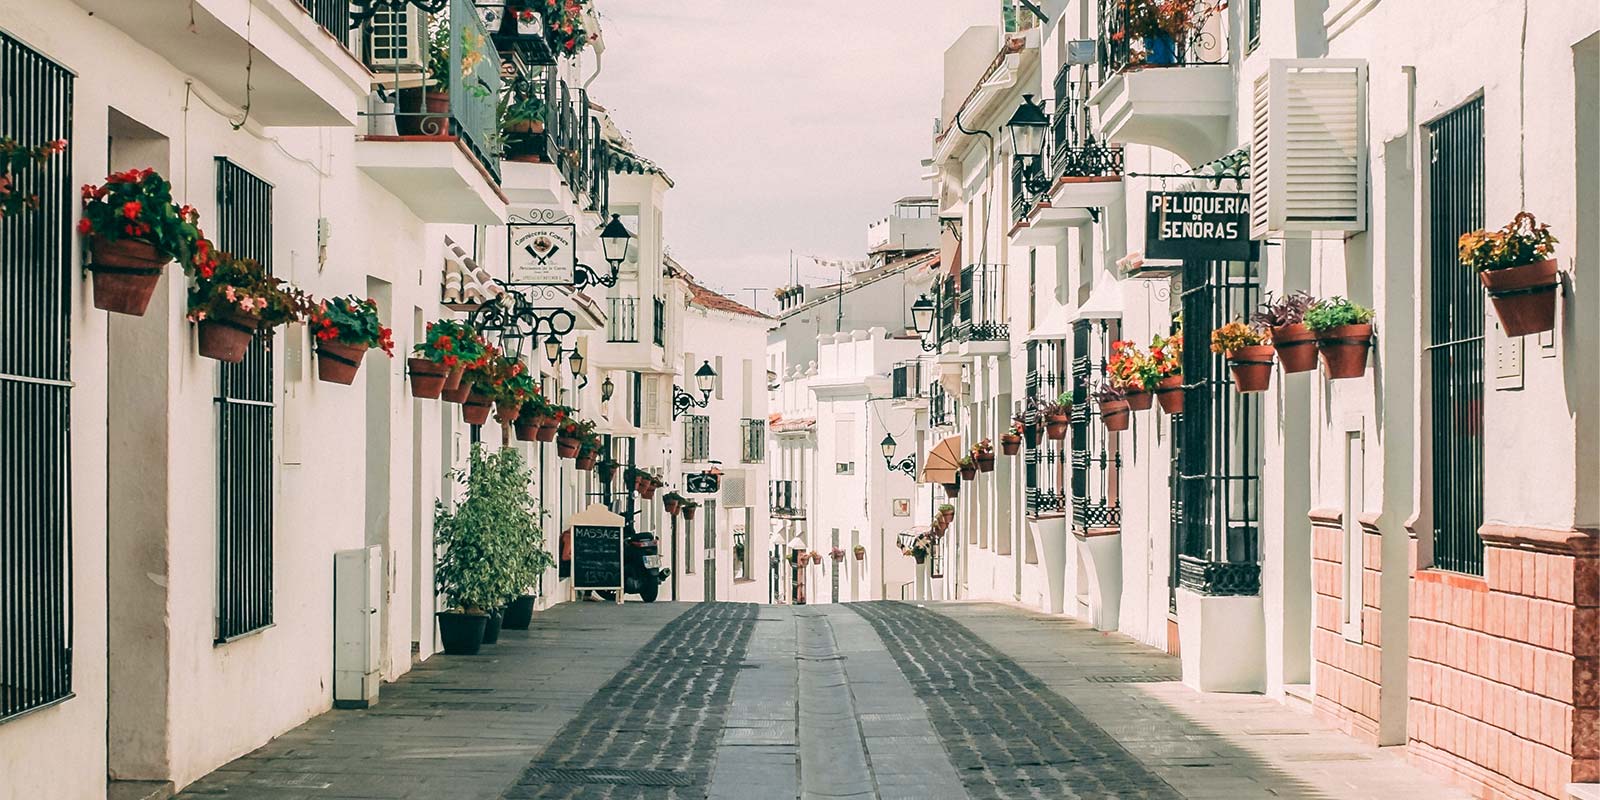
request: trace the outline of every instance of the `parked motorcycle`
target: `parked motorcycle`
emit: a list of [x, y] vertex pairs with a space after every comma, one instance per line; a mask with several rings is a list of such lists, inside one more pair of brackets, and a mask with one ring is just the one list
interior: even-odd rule
[[[643, 602], [650, 603], [657, 599], [661, 584], [666, 582], [671, 573], [670, 569], [661, 567], [661, 557], [659, 553], [659, 540], [654, 534], [647, 532], [636, 532], [628, 535], [624, 552], [624, 583], [625, 593], [639, 595]], [[614, 592], [602, 591], [597, 594], [607, 600], [615, 600]]]

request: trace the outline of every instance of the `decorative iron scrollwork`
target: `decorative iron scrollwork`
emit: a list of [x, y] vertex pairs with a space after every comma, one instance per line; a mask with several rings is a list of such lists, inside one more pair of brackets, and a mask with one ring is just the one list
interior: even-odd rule
[[382, 11], [401, 11], [409, 4], [426, 13], [437, 14], [444, 11], [450, 0], [349, 0], [351, 28], [355, 28], [365, 23]]

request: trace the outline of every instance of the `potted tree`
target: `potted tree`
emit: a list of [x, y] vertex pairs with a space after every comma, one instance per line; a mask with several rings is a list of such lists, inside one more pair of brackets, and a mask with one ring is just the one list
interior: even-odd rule
[[236, 258], [226, 253], [218, 253], [215, 268], [208, 271], [209, 277], [196, 277], [188, 292], [188, 320], [196, 324], [199, 355], [230, 363], [243, 361], [253, 338], [269, 339], [276, 327], [303, 319], [313, 305], [303, 292], [270, 275], [254, 260]]
[[696, 515], [697, 511], [701, 504], [696, 500], [685, 498], [682, 503], [681, 508], [681, 512], [686, 523], [692, 522]]
[[854, 556], [857, 561], [864, 561], [867, 551], [865, 546], [857, 544], [853, 546], [852, 551]]
[[1374, 314], [1372, 309], [1353, 303], [1342, 297], [1335, 297], [1318, 303], [1306, 313], [1305, 322], [1318, 337], [1318, 349], [1329, 379], [1359, 378], [1365, 374], [1373, 333], [1372, 321]]
[[1476, 270], [1507, 336], [1519, 336], [1554, 330], [1557, 291], [1560, 282], [1557, 262], [1553, 257], [1557, 239], [1551, 234], [1548, 225], [1538, 223], [1533, 214], [1523, 211], [1498, 232], [1474, 231], [1460, 236], [1459, 257], [1463, 265]]
[[1101, 419], [1107, 430], [1115, 432], [1127, 430], [1131, 423], [1131, 410], [1126, 400], [1123, 389], [1109, 382], [1094, 389], [1093, 397], [1100, 409]]
[[1017, 455], [1022, 445], [1024, 432], [1026, 427], [1020, 414], [1013, 417], [1010, 428], [1000, 438], [1002, 453], [1007, 456]]
[[467, 469], [453, 472], [450, 477], [464, 487], [461, 501], [452, 509], [438, 500], [435, 513], [436, 583], [449, 608], [437, 614], [445, 653], [456, 655], [476, 654], [484, 641], [492, 610], [527, 588], [535, 571], [542, 572], [550, 563], [544, 550], [536, 506], [529, 491], [531, 474], [515, 449], [486, 450], [480, 445], [473, 445]]
[[1180, 330], [1167, 337], [1156, 335], [1152, 340], [1150, 351], [1151, 357], [1156, 366], [1158, 377], [1155, 390], [1156, 398], [1163, 411], [1169, 414], [1182, 414], [1184, 401], [1182, 366], [1183, 337]]
[[1236, 319], [1212, 331], [1211, 352], [1226, 356], [1236, 389], [1239, 393], [1251, 393], [1265, 391], [1270, 383], [1274, 351], [1260, 330]]
[[320, 380], [345, 385], [352, 384], [367, 351], [377, 348], [392, 357], [393, 346], [392, 331], [381, 324], [375, 299], [362, 299], [352, 295], [323, 301], [310, 311], [309, 321], [317, 342], [318, 374]]
[[970, 451], [960, 459], [958, 463], [961, 479], [965, 481], [971, 481], [975, 480], [978, 468], [974, 457]]
[[672, 491], [663, 496], [663, 510], [668, 516], [675, 517], [684, 499], [682, 495], [675, 491]]
[[1253, 327], [1270, 332], [1270, 340], [1284, 373], [1293, 374], [1315, 370], [1317, 362], [1317, 336], [1305, 323], [1306, 313], [1317, 304], [1315, 298], [1302, 291], [1296, 291], [1277, 298], [1270, 294], [1251, 319]]
[[972, 457], [980, 472], [994, 472], [996, 459], [992, 442], [988, 439], [983, 439], [972, 447]]
[[1047, 438], [1054, 441], [1061, 441], [1066, 439], [1071, 422], [1072, 406], [1072, 392], [1063, 392], [1052, 402], [1047, 402], [1042, 405], [1039, 412], [1043, 419]]
[[171, 184], [151, 168], [114, 173], [100, 186], [84, 186], [82, 215], [77, 232], [88, 241], [89, 254], [85, 268], [92, 273], [95, 307], [109, 312], [143, 316], [166, 265], [176, 259], [187, 268], [202, 270], [211, 266], [210, 242], [201, 247], [203, 236], [198, 227], [198, 214], [192, 207], [176, 205], [171, 198]]

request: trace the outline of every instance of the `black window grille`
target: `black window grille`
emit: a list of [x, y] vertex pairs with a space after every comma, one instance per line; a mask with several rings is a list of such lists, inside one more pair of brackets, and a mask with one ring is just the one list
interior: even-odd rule
[[1258, 532], [1260, 512], [1261, 413], [1257, 396], [1237, 393], [1223, 356], [1211, 353], [1208, 345], [1213, 329], [1251, 313], [1259, 301], [1260, 289], [1256, 262], [1186, 262], [1183, 267], [1182, 298], [1185, 343], [1184, 353], [1185, 405], [1178, 479], [1182, 510], [1180, 534], [1179, 585], [1207, 595], [1251, 595], [1259, 592], [1260, 580]]
[[806, 514], [802, 484], [798, 481], [790, 480], [770, 480], [770, 509], [772, 516], [787, 519], [804, 519]]
[[1459, 266], [1456, 245], [1460, 234], [1484, 226], [1484, 173], [1483, 102], [1478, 98], [1428, 126], [1432, 151], [1430, 176], [1429, 231], [1430, 245], [1429, 344], [1432, 475], [1433, 565], [1444, 569], [1474, 574], [1483, 574], [1483, 543], [1478, 532], [1483, 520], [1483, 473], [1484, 319], [1483, 292], [1475, 275]]
[[346, 43], [351, 29], [350, 6], [349, 0], [299, 0], [301, 4], [319, 25], [332, 34], [342, 43]]
[[[11, 190], [39, 197], [39, 207], [0, 218], [0, 429], [0, 721], [72, 697], [72, 578], [69, 331], [73, 288], [71, 151], [56, 156], [43, 168], [22, 169], [11, 175]], [[0, 32], [0, 135], [27, 147], [72, 137], [73, 80], [71, 72]]]
[[607, 323], [608, 342], [621, 343], [635, 343], [639, 341], [637, 327], [638, 297], [613, 297], [609, 299], [610, 311]]
[[663, 298], [656, 296], [653, 300], [653, 345], [665, 347], [666, 320], [666, 304]]
[[922, 364], [919, 360], [894, 366], [891, 374], [892, 384], [892, 397], [896, 399], [908, 399], [922, 396]]
[[[217, 397], [219, 433], [219, 517], [217, 642], [224, 642], [273, 625], [274, 439], [274, 378], [271, 352], [261, 340], [255, 340], [241, 364], [221, 363]], [[222, 250], [258, 261], [270, 271], [272, 267], [272, 186], [227, 159], [218, 156], [217, 160], [217, 203], [216, 244]]]
[[687, 414], [683, 418], [684, 446], [684, 460], [691, 462], [701, 462], [708, 461], [710, 457], [710, 416]]
[[1169, 562], [1168, 566], [1169, 602], [1169, 613], [1177, 614], [1176, 590], [1179, 585], [1180, 568], [1179, 564], [1184, 514], [1180, 475], [1184, 436], [1184, 414], [1169, 415], [1169, 447], [1170, 459], [1168, 475], [1169, 503]]
[[1262, 5], [1261, 0], [1248, 0], [1247, 19], [1248, 49], [1253, 50], [1259, 45], [1261, 34], [1261, 13]]
[[[1035, 446], [1024, 451], [1024, 498], [1027, 512], [1031, 517], [1063, 513], [1070, 499], [1066, 478], [1067, 452], [1062, 442], [1050, 440], [1041, 432]], [[1039, 403], [1052, 402], [1069, 389], [1067, 370], [1067, 341], [1058, 339], [1029, 340], [1026, 347], [1027, 367], [1024, 386], [1031, 410]], [[1038, 423], [1036, 411], [1029, 410], [1029, 419]]]
[[766, 421], [761, 419], [742, 419], [741, 424], [741, 462], [746, 463], [760, 463], [765, 461], [766, 441]]
[[929, 408], [930, 428], [947, 428], [954, 426], [954, 401], [945, 390], [941, 383], [936, 382], [929, 384]]
[[1111, 343], [1120, 334], [1120, 323], [1110, 320], [1080, 320], [1073, 325], [1073, 351], [1072, 374], [1073, 409], [1071, 433], [1073, 524], [1075, 530], [1118, 528], [1121, 523], [1120, 490], [1120, 436], [1107, 432], [1100, 422], [1098, 406], [1091, 399], [1093, 386], [1104, 382]]

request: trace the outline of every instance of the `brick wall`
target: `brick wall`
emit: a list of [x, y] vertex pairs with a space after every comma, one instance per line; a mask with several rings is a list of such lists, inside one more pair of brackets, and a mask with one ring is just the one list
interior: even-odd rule
[[1372, 744], [1378, 743], [1381, 693], [1381, 632], [1379, 608], [1381, 568], [1381, 535], [1376, 527], [1362, 523], [1362, 604], [1359, 642], [1346, 637], [1344, 621], [1345, 569], [1344, 561], [1345, 539], [1342, 514], [1337, 510], [1315, 509], [1309, 515], [1312, 525], [1312, 559], [1314, 629], [1312, 647], [1316, 713], [1350, 735]]
[[1446, 769], [1485, 797], [1564, 798], [1566, 783], [1600, 781], [1600, 730], [1596, 678], [1600, 608], [1600, 575], [1593, 540], [1585, 534], [1485, 526], [1485, 573], [1482, 578], [1424, 569], [1414, 571], [1410, 589], [1408, 750], [1421, 761]]

